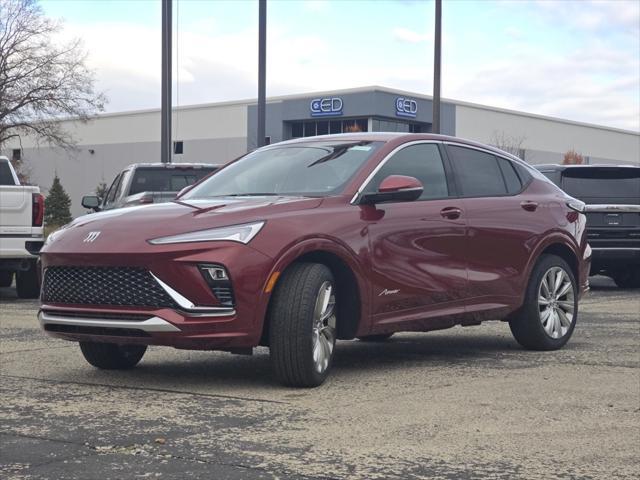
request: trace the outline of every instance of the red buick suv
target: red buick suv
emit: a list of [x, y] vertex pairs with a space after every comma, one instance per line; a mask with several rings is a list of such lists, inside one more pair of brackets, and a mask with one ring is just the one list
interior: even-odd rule
[[397, 331], [426, 331], [499, 319], [508, 322], [515, 339], [527, 349], [552, 350], [564, 346], [576, 326], [579, 296], [587, 289], [591, 250], [586, 242], [584, 204], [567, 195], [528, 164], [500, 150], [461, 139], [437, 135], [368, 133], [324, 136], [282, 142], [249, 153], [184, 191], [171, 203], [127, 208], [83, 216], [49, 237], [42, 251], [43, 281], [39, 321], [49, 335], [78, 342], [87, 362], [101, 369], [121, 369], [136, 366], [149, 345], [249, 353], [258, 345], [268, 345], [275, 378], [290, 386], [316, 386], [322, 383], [330, 370], [337, 340], [384, 341]]

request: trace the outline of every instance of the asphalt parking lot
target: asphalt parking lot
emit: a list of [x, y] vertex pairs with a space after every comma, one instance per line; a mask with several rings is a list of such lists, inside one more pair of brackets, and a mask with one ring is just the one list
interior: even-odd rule
[[544, 353], [523, 351], [513, 340], [507, 325], [499, 322], [423, 334], [398, 334], [385, 344], [339, 342], [333, 374], [324, 386], [307, 391], [276, 386], [270, 374], [267, 351], [261, 348], [251, 357], [212, 352], [194, 352], [152, 347], [136, 370], [124, 372], [97, 371], [85, 363], [76, 344], [48, 338], [37, 328], [37, 302], [16, 300], [13, 289], [0, 289], [0, 478], [103, 479], [154, 478], [267, 479], [335, 479], [418, 478], [441, 479], [503, 478], [508, 479], [639, 478], [640, 467], [640, 293], [616, 289], [608, 279], [599, 277], [582, 303], [579, 321], [571, 342], [561, 351]]

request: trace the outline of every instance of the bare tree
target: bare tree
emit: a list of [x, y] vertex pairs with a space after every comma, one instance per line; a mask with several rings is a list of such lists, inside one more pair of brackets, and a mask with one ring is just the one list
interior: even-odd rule
[[12, 137], [31, 136], [38, 142], [44, 141], [52, 145], [73, 149], [75, 142], [72, 136], [62, 128], [58, 120], [63, 117], [74, 117], [80, 121], [87, 121], [91, 115], [104, 109], [105, 96], [94, 89], [94, 74], [85, 64], [86, 54], [79, 39], [63, 44], [57, 43], [55, 38], [62, 28], [61, 23], [46, 18], [41, 8], [35, 0], [0, 0], [0, 147]]
[[519, 136], [515, 135], [509, 135], [503, 131], [501, 132], [494, 131], [491, 140], [492, 145], [504, 151], [520, 158], [524, 160], [525, 152], [523, 145], [526, 139], [524, 135]]

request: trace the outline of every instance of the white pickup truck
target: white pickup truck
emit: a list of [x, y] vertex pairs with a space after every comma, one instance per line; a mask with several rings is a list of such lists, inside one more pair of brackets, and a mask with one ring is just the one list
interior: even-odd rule
[[17, 294], [21, 298], [35, 298], [39, 297], [40, 282], [37, 264], [37, 255], [44, 242], [43, 227], [44, 205], [44, 199], [37, 186], [22, 186], [8, 158], [0, 155], [0, 287], [7, 287], [11, 285], [15, 273]]

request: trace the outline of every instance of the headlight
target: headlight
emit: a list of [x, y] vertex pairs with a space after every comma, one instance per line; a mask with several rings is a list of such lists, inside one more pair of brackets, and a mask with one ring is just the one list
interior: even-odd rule
[[262, 221], [253, 223], [236, 225], [192, 232], [148, 240], [150, 244], [158, 245], [195, 242], [218, 241], [233, 241], [245, 244], [249, 243], [261, 229], [266, 222]]

